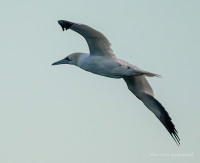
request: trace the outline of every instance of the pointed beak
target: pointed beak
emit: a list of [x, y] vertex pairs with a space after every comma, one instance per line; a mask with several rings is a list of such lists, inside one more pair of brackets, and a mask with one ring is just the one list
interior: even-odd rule
[[61, 60], [53, 63], [52, 65], [56, 65], [63, 64], [68, 64], [68, 60], [64, 59]]

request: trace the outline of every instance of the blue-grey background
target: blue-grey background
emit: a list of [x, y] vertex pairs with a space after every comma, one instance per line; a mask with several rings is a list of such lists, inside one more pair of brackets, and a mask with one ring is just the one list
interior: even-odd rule
[[[166, 1], [154, 0], [127, 0], [123, 1], [105, 0], [98, 1], [90, 0], [70, 0], [42, 1], [9, 0], [0, 2], [0, 36], [1, 46], [0, 51], [1, 57], [0, 72], [1, 76], [0, 95], [0, 163], [52, 163], [59, 162], [82, 163], [121, 163], [142, 162], [156, 163], [165, 162], [198, 163], [200, 159], [199, 99], [200, 101], [199, 88], [200, 79], [199, 75], [200, 65], [200, 0], [170, 0]], [[156, 98], [163, 104], [175, 123], [181, 139], [181, 146], [178, 147], [162, 125], [152, 113], [136, 98], [128, 90], [123, 80], [111, 79], [91, 74], [73, 66], [65, 65], [51, 67], [52, 63], [74, 52], [88, 52], [87, 44], [81, 36], [71, 31], [63, 32], [57, 22], [60, 18], [89, 25], [105, 34], [112, 44], [112, 48], [117, 56], [134, 64], [143, 69], [156, 73], [161, 74], [164, 78], [148, 78], [154, 90]]]

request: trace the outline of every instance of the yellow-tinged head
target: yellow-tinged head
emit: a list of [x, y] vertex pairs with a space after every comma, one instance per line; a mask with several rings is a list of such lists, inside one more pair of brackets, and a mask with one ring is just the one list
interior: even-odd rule
[[52, 65], [67, 64], [76, 65], [77, 66], [78, 61], [80, 57], [81, 56], [85, 54], [86, 53], [82, 53], [78, 52], [79, 53], [74, 53], [69, 55], [65, 58], [54, 63]]

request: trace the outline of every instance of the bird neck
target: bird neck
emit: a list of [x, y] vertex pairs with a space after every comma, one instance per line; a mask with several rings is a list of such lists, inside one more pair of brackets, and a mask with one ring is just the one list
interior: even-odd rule
[[85, 60], [86, 59], [89, 57], [89, 54], [85, 53], [79, 53], [79, 55], [77, 57], [77, 67], [81, 62], [82, 64]]

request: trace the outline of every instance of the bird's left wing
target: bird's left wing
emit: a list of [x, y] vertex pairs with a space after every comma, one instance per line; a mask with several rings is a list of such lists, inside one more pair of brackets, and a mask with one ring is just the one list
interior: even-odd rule
[[86, 25], [82, 24], [75, 23], [63, 20], [59, 20], [58, 22], [61, 26], [64, 32], [64, 29], [70, 29], [78, 33], [84, 37], [87, 42], [90, 51], [90, 55], [95, 55], [100, 56], [111, 57], [115, 56], [111, 48], [111, 44], [105, 36], [100, 32]]
[[170, 117], [168, 113], [159, 101], [158, 101], [154, 98], [153, 91], [151, 87], [148, 82], [144, 76], [136, 76], [134, 77], [125, 77], [124, 79], [129, 89], [137, 98], [141, 100], [148, 109], [154, 113], [157, 118], [158, 118], [168, 131], [177, 144], [178, 146], [180, 143], [180, 138], [179, 140], [177, 129], [176, 131], [175, 126], [172, 122]]

